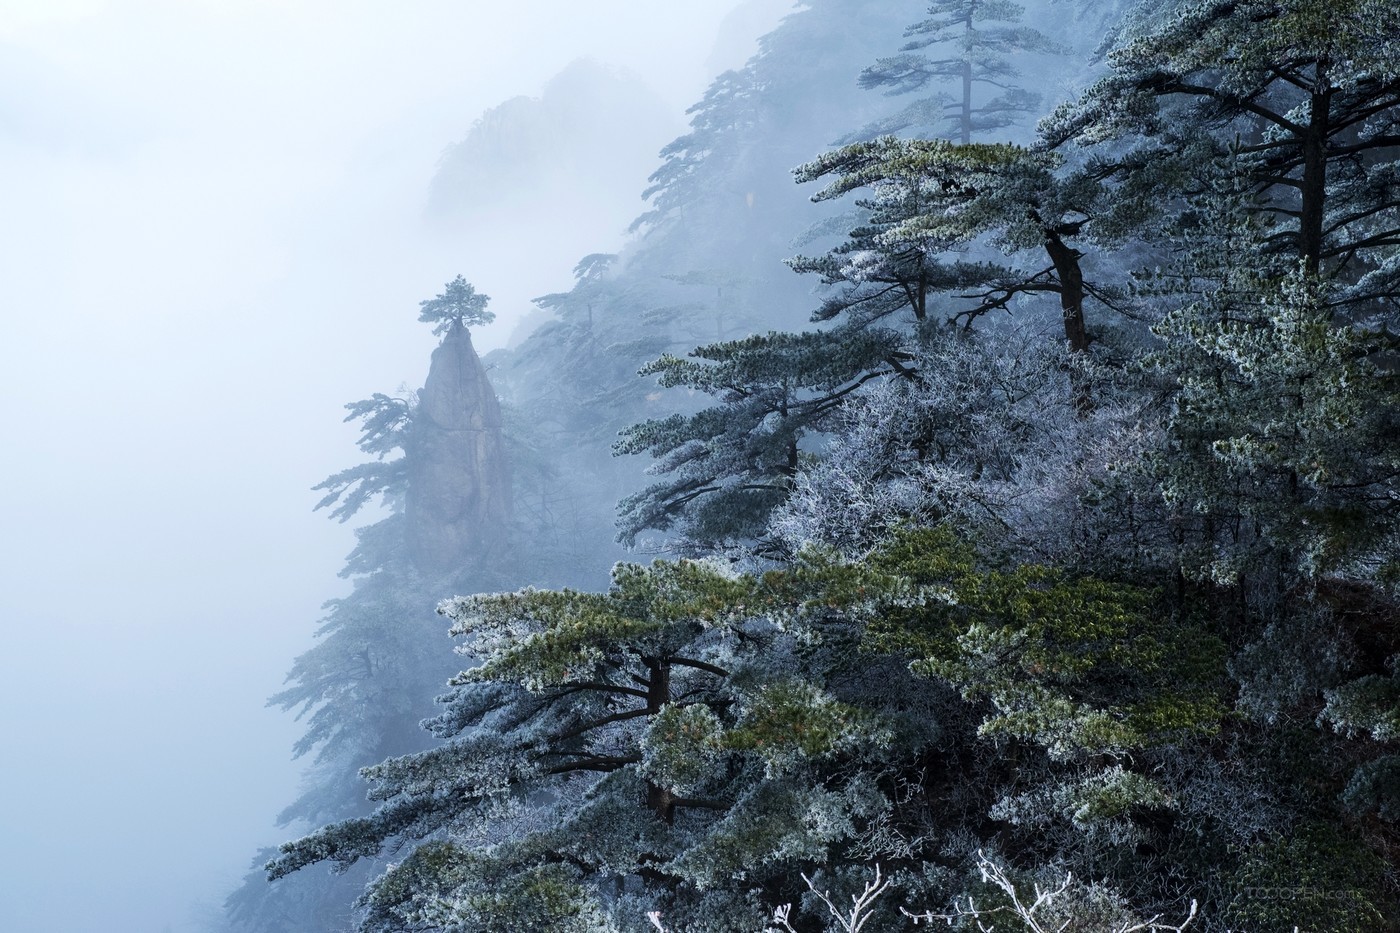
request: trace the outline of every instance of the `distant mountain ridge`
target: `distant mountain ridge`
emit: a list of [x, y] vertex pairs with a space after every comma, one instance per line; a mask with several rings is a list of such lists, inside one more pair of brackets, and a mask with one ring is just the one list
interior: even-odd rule
[[659, 163], [654, 153], [679, 130], [680, 120], [650, 88], [632, 74], [586, 58], [574, 61], [548, 82], [538, 97], [516, 96], [484, 112], [462, 139], [445, 150], [431, 184], [425, 213], [431, 222], [452, 230], [488, 223], [501, 210], [513, 215], [547, 208], [553, 214], [561, 205], [616, 219], [619, 230], [638, 212], [638, 185]]

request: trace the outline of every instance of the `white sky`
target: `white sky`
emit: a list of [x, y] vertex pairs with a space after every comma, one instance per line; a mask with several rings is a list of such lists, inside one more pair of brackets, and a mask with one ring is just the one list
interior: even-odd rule
[[[477, 343], [499, 346], [529, 297], [567, 286], [576, 242], [595, 252], [619, 246], [619, 232], [580, 217], [519, 229], [448, 242], [427, 233], [418, 218], [437, 156], [485, 109], [517, 94], [531, 94], [580, 54], [635, 71], [679, 113], [700, 94], [716, 64], [738, 65], [746, 49], [734, 44], [712, 59], [713, 40], [734, 0], [525, 0], [500, 5], [462, 0], [0, 0], [0, 403], [4, 418], [0, 479], [11, 498], [0, 527], [0, 729], [6, 737], [0, 791], [0, 903], [13, 933], [183, 933], [238, 880], [257, 846], [277, 839], [271, 817], [293, 798], [300, 767], [285, 760], [299, 726], [261, 706], [309, 638], [351, 541], [349, 531], [312, 512], [314, 482], [358, 461], [353, 428], [340, 424], [343, 403], [422, 379], [433, 340], [415, 307], [459, 271], [492, 296], [503, 319]], [[786, 3], [760, 0], [770, 24]]]

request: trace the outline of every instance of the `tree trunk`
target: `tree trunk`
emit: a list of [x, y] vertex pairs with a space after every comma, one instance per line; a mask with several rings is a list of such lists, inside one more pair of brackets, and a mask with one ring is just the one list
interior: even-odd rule
[[[670, 698], [670, 665], [657, 658], [644, 659], [648, 666], [647, 709], [649, 717], [657, 715]], [[675, 809], [675, 797], [669, 789], [647, 782], [645, 804], [659, 819], [669, 824], [673, 821]]]
[[1307, 132], [1303, 140], [1303, 175], [1301, 183], [1301, 204], [1299, 222], [1299, 252], [1309, 275], [1315, 276], [1320, 270], [1325, 216], [1327, 169], [1327, 142], [1332, 92], [1326, 88], [1325, 66], [1320, 63], [1317, 67], [1318, 88], [1311, 96], [1311, 110]]
[[1048, 254], [1054, 266], [1060, 286], [1060, 293], [1065, 335], [1072, 352], [1086, 352], [1089, 346], [1083, 308], [1085, 292], [1079, 252], [1065, 244], [1056, 232], [1047, 230], [1045, 245]]
[[[1055, 269], [1059, 284], [1065, 337], [1072, 353], [1087, 353], [1090, 342], [1086, 327], [1083, 307], [1085, 292], [1079, 251], [1067, 246], [1055, 230], [1046, 230], [1045, 247]], [[1083, 378], [1072, 373], [1074, 403], [1077, 411], [1085, 415], [1093, 406], [1090, 389]]]
[[[963, 145], [970, 144], [972, 131], [972, 99], [973, 85], [972, 62], [965, 59], [962, 63], [962, 104], [960, 118], [960, 140]], [[973, 28], [973, 20], [970, 11], [965, 22], [965, 34], [970, 39]]]

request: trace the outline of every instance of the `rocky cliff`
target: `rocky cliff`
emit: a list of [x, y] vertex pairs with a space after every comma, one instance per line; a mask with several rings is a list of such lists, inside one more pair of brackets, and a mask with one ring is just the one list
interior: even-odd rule
[[426, 573], [451, 572], [480, 561], [493, 549], [503, 545], [511, 510], [510, 481], [501, 430], [501, 413], [497, 398], [465, 327], [452, 328], [432, 355], [430, 370], [416, 410], [406, 503], [408, 545], [415, 564]]

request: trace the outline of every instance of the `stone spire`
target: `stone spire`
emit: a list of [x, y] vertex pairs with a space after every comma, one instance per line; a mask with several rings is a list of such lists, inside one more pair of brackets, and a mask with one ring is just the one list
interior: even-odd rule
[[405, 506], [409, 551], [418, 569], [433, 573], [456, 571], [477, 562], [504, 541], [511, 510], [511, 487], [502, 435], [500, 407], [484, 368], [473, 347], [468, 328], [460, 325], [450, 327], [432, 356], [430, 370], [416, 410]]

